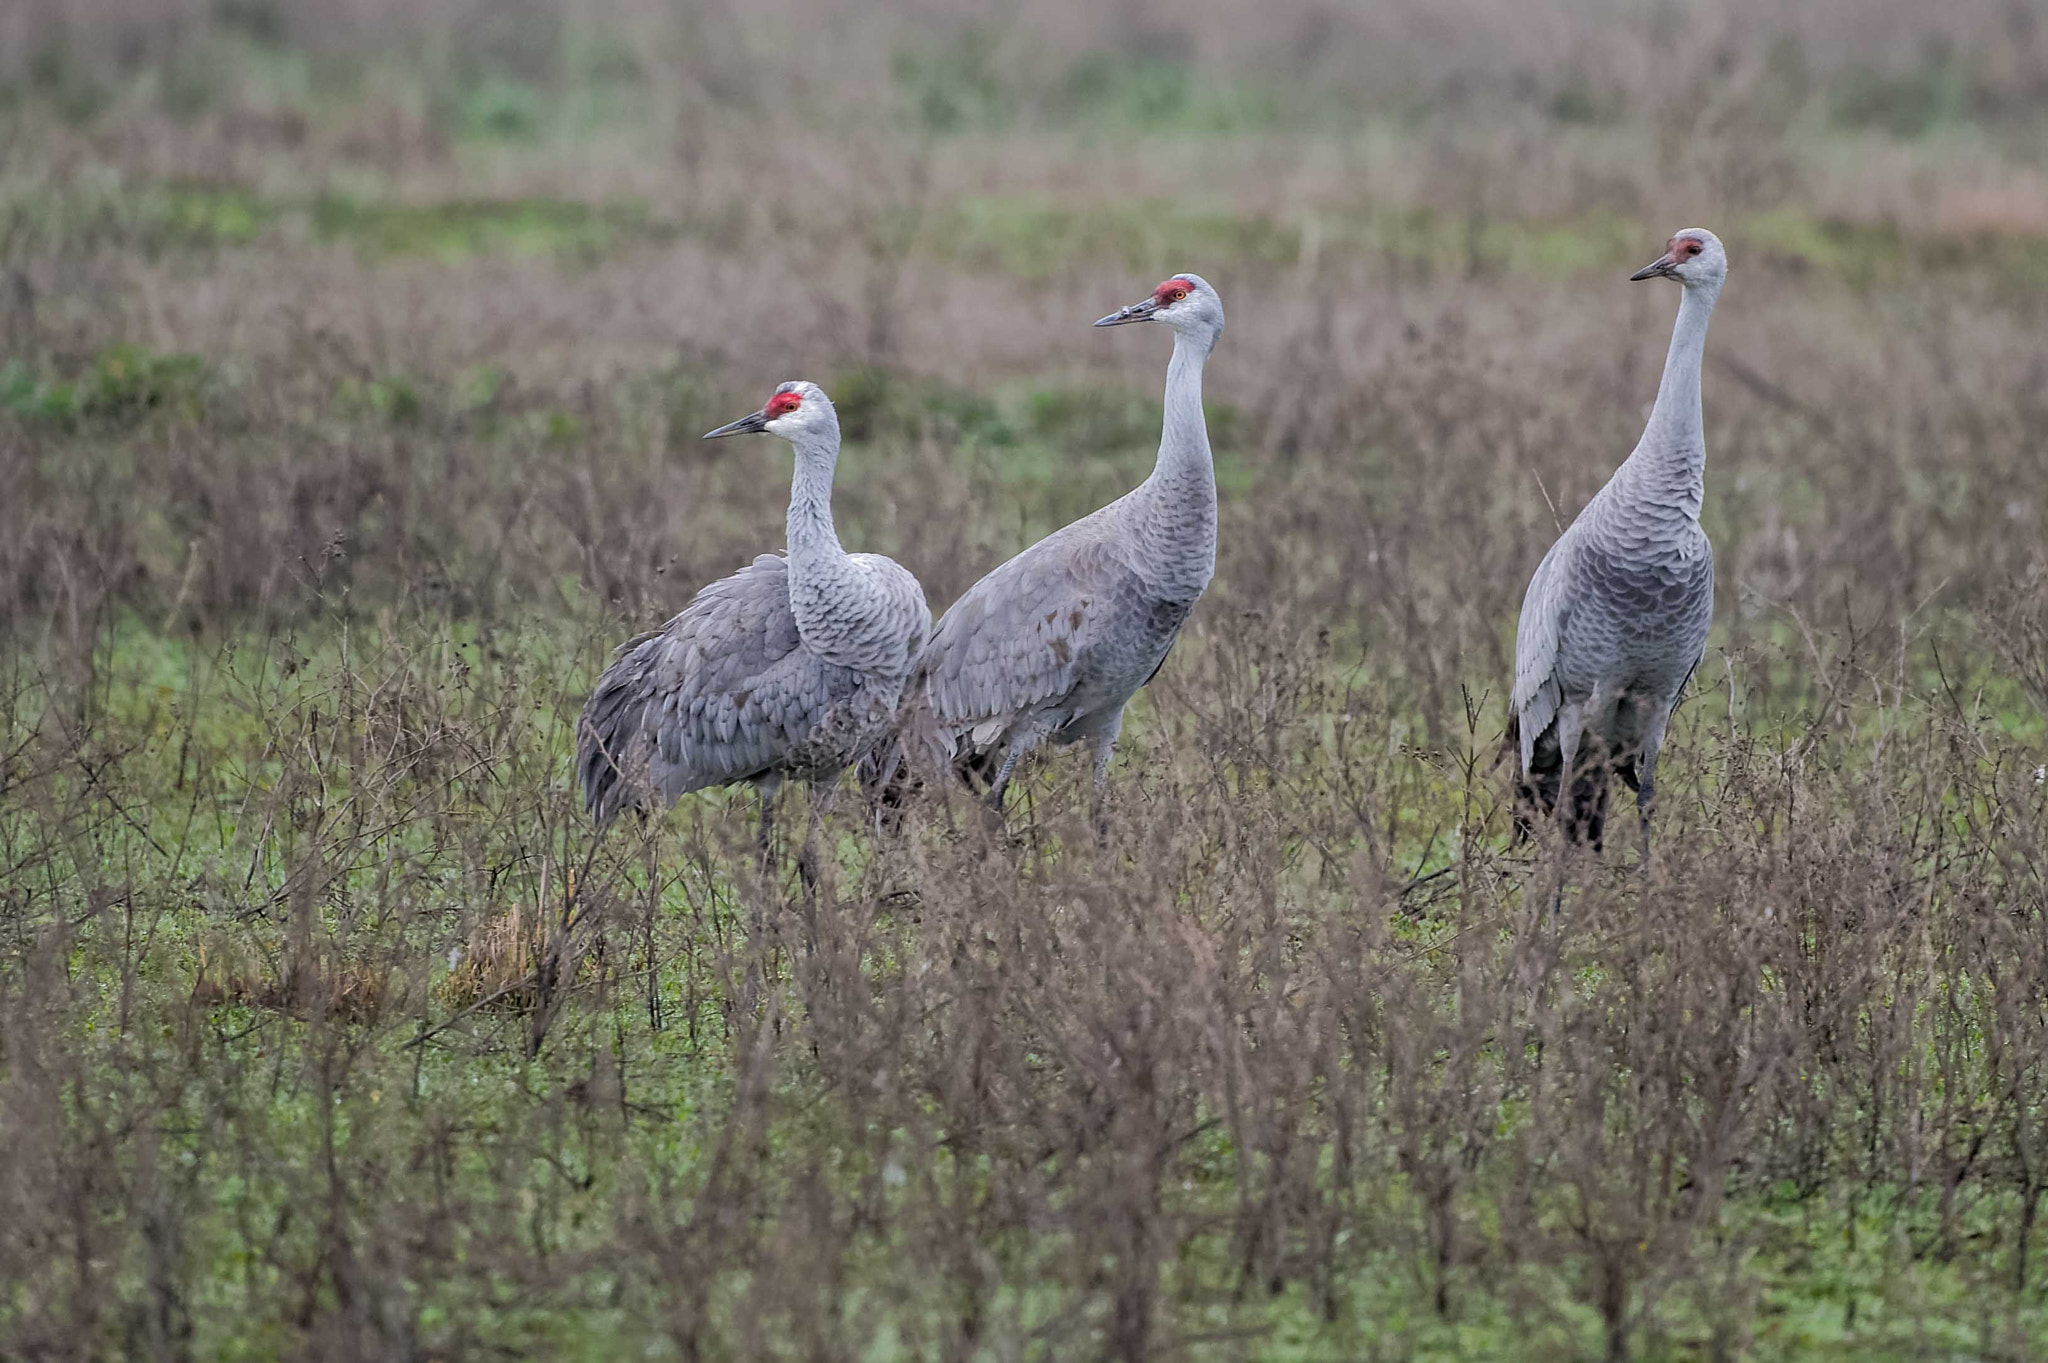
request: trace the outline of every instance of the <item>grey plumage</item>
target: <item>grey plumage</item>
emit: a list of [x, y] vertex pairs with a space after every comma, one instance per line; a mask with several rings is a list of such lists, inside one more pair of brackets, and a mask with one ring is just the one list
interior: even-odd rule
[[593, 693], [579, 721], [578, 768], [588, 808], [601, 825], [626, 808], [649, 808], [704, 788], [752, 780], [769, 801], [786, 778], [827, 788], [887, 736], [931, 624], [928, 606], [914, 576], [885, 556], [845, 553], [832, 526], [829, 491], [840, 438], [835, 412], [821, 389], [801, 382], [782, 384], [764, 410], [713, 432], [712, 436], [762, 430], [789, 439], [796, 448], [786, 556], [762, 555], [740, 571], [705, 587], [661, 630], [639, 636], [621, 647]]
[[1510, 736], [1518, 747], [1522, 775], [1517, 826], [1526, 835], [1535, 816], [1562, 809], [1570, 836], [1600, 846], [1611, 768], [1636, 790], [1646, 848], [1657, 761], [1672, 710], [1702, 656], [1713, 612], [1713, 554], [1699, 518], [1703, 495], [1704, 451], [1699, 374], [1708, 320], [1726, 276], [1726, 255], [1718, 239], [1702, 229], [1686, 229], [1670, 239], [1665, 256], [1632, 278], [1674, 278], [1684, 290], [1655, 406], [1636, 449], [1548, 551], [1529, 583], [1518, 625]]
[[1049, 535], [982, 578], [941, 617], [912, 684], [910, 731], [927, 738], [931, 762], [994, 762], [989, 798], [998, 805], [1018, 759], [1042, 743], [1090, 742], [1099, 800], [1127, 700], [1156, 674], [1215, 570], [1216, 502], [1213, 466], [1201, 404], [1201, 367], [1224, 326], [1220, 298], [1201, 277], [1182, 273], [1162, 283], [1151, 297], [1098, 321], [1099, 326], [1155, 320], [1175, 331], [1159, 454], [1152, 476], [1125, 497]]

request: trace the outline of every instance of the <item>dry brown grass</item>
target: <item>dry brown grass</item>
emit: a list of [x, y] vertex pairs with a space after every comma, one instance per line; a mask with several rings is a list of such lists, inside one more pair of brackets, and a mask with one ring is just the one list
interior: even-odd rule
[[[2037, 1222], [2048, 1150], [2048, 634], [2044, 60], [2037, 6], [1683, 6], [1053, 5], [1024, 20], [975, 6], [403, 4], [91, 6], [33, 0], [0, 20], [0, 1082], [0, 1352], [10, 1357], [1339, 1358], [2034, 1358], [2048, 1345]], [[1215, 281], [1231, 317], [1207, 383], [1224, 493], [1219, 578], [1127, 730], [1106, 848], [1085, 833], [1085, 774], [1064, 761], [1022, 782], [1001, 835], [937, 791], [885, 836], [842, 798], [817, 894], [753, 870], [750, 799], [703, 795], [651, 826], [593, 840], [567, 778], [572, 718], [608, 646], [776, 540], [788, 484], [779, 446], [707, 451], [694, 438], [798, 374], [828, 385], [851, 433], [835, 502], [847, 542], [904, 560], [940, 608], [1007, 552], [1129, 487], [1150, 461], [1162, 350], [1086, 324], [1178, 267]], [[1675, 723], [1654, 861], [1507, 847], [1507, 774], [1494, 765], [1518, 594], [1545, 546], [1636, 439], [1671, 320], [1669, 294], [1620, 282], [1685, 222], [1719, 229], [1735, 267], [1710, 343], [1708, 506], [1722, 605], [1701, 683]], [[1098, 92], [1105, 68], [1156, 92], [1132, 105]]]

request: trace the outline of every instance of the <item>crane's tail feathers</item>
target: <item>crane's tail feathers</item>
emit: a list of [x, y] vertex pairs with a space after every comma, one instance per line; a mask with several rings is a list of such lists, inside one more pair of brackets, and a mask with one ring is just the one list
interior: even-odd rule
[[658, 803], [645, 755], [636, 757], [634, 739], [641, 731], [645, 705], [625, 686], [610, 684], [609, 674], [590, 698], [578, 720], [577, 771], [584, 794], [586, 811], [601, 829], [629, 807], [642, 814], [651, 813]]
[[1489, 772], [1498, 770], [1503, 762], [1514, 760], [1519, 766], [1520, 726], [1520, 716], [1511, 712], [1497, 747], [1495, 759], [1489, 768]]
[[956, 745], [952, 736], [939, 725], [920, 686], [914, 682], [912, 694], [901, 707], [891, 736], [862, 761], [857, 772], [863, 789], [874, 804], [887, 809], [900, 809], [916, 796], [928, 780], [947, 771], [953, 764]]
[[1539, 825], [1554, 816], [1559, 788], [1554, 773], [1537, 773], [1518, 777], [1515, 783], [1512, 806], [1513, 844], [1534, 841]]
[[1609, 773], [1606, 764], [1595, 762], [1580, 772], [1574, 782], [1573, 808], [1566, 832], [1572, 840], [1589, 846], [1596, 855], [1601, 851], [1610, 793]]
[[[1610, 794], [1607, 766], [1598, 763], [1580, 771], [1573, 783], [1573, 796], [1564, 831], [1569, 842], [1590, 846], [1597, 854], [1602, 847]], [[1513, 810], [1513, 841], [1518, 844], [1536, 839], [1539, 825], [1555, 817], [1562, 784], [1557, 771], [1535, 773], [1516, 782]]]
[[1512, 760], [1516, 763], [1512, 805], [1512, 841], [1515, 845], [1534, 840], [1539, 821], [1548, 818], [1554, 811], [1558, 790], [1554, 769], [1548, 771], [1541, 765], [1543, 753], [1539, 750], [1534, 771], [1522, 771], [1520, 764], [1520, 715], [1511, 713], [1503, 734], [1495, 767], [1503, 760]]
[[[1540, 824], [1556, 816], [1564, 785], [1562, 759], [1554, 727], [1537, 737], [1530, 769], [1517, 775], [1513, 804], [1513, 841], [1517, 844], [1535, 839]], [[1582, 752], [1571, 785], [1571, 799], [1564, 830], [1569, 841], [1590, 846], [1596, 853], [1601, 849], [1609, 797], [1609, 763], [1600, 757]], [[1502, 745], [1519, 751], [1519, 718], [1511, 718]], [[1617, 768], [1624, 780], [1634, 787], [1636, 773], [1633, 761]]]
[[599, 734], [586, 724], [580, 738], [577, 764], [586, 812], [600, 829], [610, 824], [622, 810], [629, 808], [645, 812], [647, 801], [643, 794], [649, 789], [644, 773], [637, 778], [631, 774], [619, 755], [614, 753]]

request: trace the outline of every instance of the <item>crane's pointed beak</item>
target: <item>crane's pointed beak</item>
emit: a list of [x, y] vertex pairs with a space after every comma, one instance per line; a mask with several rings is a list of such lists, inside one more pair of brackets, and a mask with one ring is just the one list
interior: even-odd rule
[[1159, 310], [1160, 303], [1157, 297], [1151, 297], [1128, 306], [1093, 323], [1094, 327], [1105, 327], [1129, 324], [1148, 320]]
[[706, 440], [745, 433], [756, 433], [764, 430], [769, 419], [765, 410], [761, 410], [708, 432], [702, 438]]
[[1630, 282], [1637, 282], [1658, 277], [1675, 277], [1677, 259], [1668, 252], [1656, 261], [1630, 276]]

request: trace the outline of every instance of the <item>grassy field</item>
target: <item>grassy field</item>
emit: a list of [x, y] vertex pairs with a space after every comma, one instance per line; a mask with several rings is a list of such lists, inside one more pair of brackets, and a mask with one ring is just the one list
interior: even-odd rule
[[[0, 1356], [25, 1359], [2036, 1359], [2048, 1341], [2048, 539], [2048, 14], [2036, 0], [1919, 4], [1307, 4], [838, 4], [27, 1], [0, 15]], [[1002, 834], [938, 791], [886, 834], [841, 799], [817, 896], [754, 868], [751, 794], [693, 796], [663, 821], [594, 838], [569, 773], [575, 716], [610, 647], [781, 538], [787, 447], [696, 439], [797, 376], [826, 386], [848, 431], [835, 506], [846, 543], [898, 557], [941, 609], [999, 559], [1143, 478], [1156, 440], [1165, 338], [1087, 325], [1183, 268], [1216, 284], [1230, 319], [1206, 378], [1223, 511], [1217, 581], [1124, 732], [1106, 847], [1086, 835], [1086, 760], [1054, 760], [1020, 783]], [[1547, 911], [1557, 847], [1511, 847], [1499, 744], [1519, 593], [1548, 543], [1633, 445], [1657, 383], [1674, 291], [1623, 282], [1681, 225], [1716, 229], [1733, 263], [1708, 349], [1706, 513], [1720, 571], [1714, 640], [1664, 759], [1658, 851], [1574, 864], [1561, 915]]]

